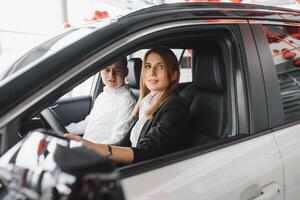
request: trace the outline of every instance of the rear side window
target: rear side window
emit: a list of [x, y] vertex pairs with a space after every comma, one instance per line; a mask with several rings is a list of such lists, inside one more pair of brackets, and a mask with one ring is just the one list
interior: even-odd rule
[[[173, 51], [177, 58], [179, 62], [180, 72], [180, 78], [179, 83], [183, 83], [192, 82], [192, 59], [191, 54], [192, 56], [192, 49], [170, 49]], [[130, 55], [128, 56], [131, 58], [139, 58], [143, 60], [145, 53], [150, 49], [143, 49], [138, 51], [137, 51]]]
[[180, 55], [180, 56], [177, 55], [178, 60], [179, 58], [180, 72], [180, 83], [192, 82], [192, 58], [191, 60], [192, 50], [190, 49], [182, 49], [184, 50], [179, 50], [181, 54]]
[[96, 76], [92, 76], [77, 86], [60, 98], [61, 99], [71, 98], [76, 97], [90, 96], [92, 91], [92, 87], [95, 77]]
[[300, 54], [299, 50], [300, 46], [300, 28], [295, 26], [285, 26], [265, 25], [264, 28], [269, 44], [269, 45], [274, 62], [278, 77], [278, 82], [280, 87], [285, 119], [286, 123], [300, 119]]

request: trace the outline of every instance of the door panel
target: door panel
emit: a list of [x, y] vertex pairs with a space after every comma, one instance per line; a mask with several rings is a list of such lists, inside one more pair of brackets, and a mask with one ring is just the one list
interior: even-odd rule
[[[272, 134], [268, 134], [231, 146], [224, 148], [164, 167], [141, 174], [123, 179], [122, 184], [127, 199], [182, 199], [197, 200], [201, 199], [212, 200], [228, 199], [233, 200], [240, 200], [253, 199], [260, 196], [262, 190], [267, 191], [270, 198], [265, 199], [283, 200], [283, 170], [282, 161], [279, 152]], [[277, 190], [280, 187], [278, 194], [274, 194], [273, 190]]]
[[[299, 51], [297, 47], [300, 40], [292, 35], [299, 31], [299, 27], [295, 26], [283, 25], [283, 23], [279, 24], [272, 22], [273, 23], [258, 25], [251, 25], [260, 56], [264, 76], [266, 93], [268, 102], [269, 122], [269, 128], [274, 128], [275, 130], [274, 135], [282, 157], [284, 167], [285, 189], [285, 199], [290, 200], [299, 199], [300, 195], [300, 137], [299, 133], [300, 129], [300, 125], [287, 125], [290, 123], [294, 123], [300, 119], [299, 102], [300, 98], [299, 79], [299, 67], [294, 61], [300, 58], [298, 53]], [[289, 59], [286, 58], [286, 52], [290, 52], [293, 56]], [[280, 49], [281, 52], [277, 53]], [[275, 40], [272, 39], [273, 36]]]
[[285, 199], [290, 200], [298, 200], [300, 196], [300, 133], [299, 135], [300, 129], [300, 125], [296, 125], [291, 127], [283, 129], [278, 131], [274, 134], [280, 150], [284, 165], [285, 185]]
[[59, 100], [52, 105], [51, 107], [55, 112], [62, 120], [65, 126], [73, 122], [78, 122], [84, 119], [89, 114], [91, 107], [91, 97], [89, 96], [84, 96], [80, 97], [75, 97], [64, 99]]

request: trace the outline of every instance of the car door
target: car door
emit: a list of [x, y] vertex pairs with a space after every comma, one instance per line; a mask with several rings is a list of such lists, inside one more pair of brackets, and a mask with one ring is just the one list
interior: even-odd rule
[[[260, 199], [274, 199], [279, 200], [284, 199], [283, 166], [279, 150], [275, 141], [274, 136], [270, 131], [266, 131], [268, 124], [268, 112], [267, 108], [264, 88], [264, 84], [255, 44], [250, 28], [246, 22], [241, 21], [232, 32], [237, 39], [236, 44], [239, 45], [227, 50], [236, 53], [235, 58], [244, 55], [243, 62], [235, 61], [232, 80], [229, 90], [231, 92], [236, 92], [232, 101], [237, 110], [231, 110], [238, 115], [236, 119], [240, 125], [235, 136], [232, 129], [233, 136], [227, 141], [220, 141], [210, 145], [195, 147], [180, 153], [168, 156], [154, 161], [132, 166], [120, 170], [123, 176], [122, 183], [126, 199], [229, 199], [233, 200]], [[246, 96], [246, 88], [247, 88], [248, 93]], [[245, 134], [249, 136], [241, 136]], [[245, 62], [244, 66], [241, 65]]]
[[[49, 106], [57, 115], [62, 123], [66, 126], [71, 123], [75, 123], [84, 120], [91, 110], [92, 104], [94, 97], [94, 93], [96, 89], [95, 84], [99, 78], [99, 74], [96, 74], [80, 84], [67, 93], [56, 101], [51, 105]], [[43, 125], [40, 120], [39, 116], [25, 120], [22, 124], [20, 131], [20, 135], [24, 135], [30, 130], [41, 128]]]
[[[228, 67], [228, 94], [232, 100], [228, 102], [231, 127], [229, 137], [206, 145], [193, 147], [186, 150], [119, 169], [122, 175], [122, 183], [127, 199], [252, 199], [256, 198], [283, 199], [283, 164], [273, 135], [269, 129], [268, 118], [270, 114], [268, 109], [263, 78], [260, 64], [251, 31], [246, 20], [232, 20], [226, 19], [216, 20], [215, 16], [210, 20], [199, 20], [198, 13], [193, 21], [189, 17], [184, 20], [178, 20], [179, 12], [171, 12], [176, 14], [168, 16], [166, 12], [151, 21], [134, 21], [140, 18], [134, 16], [116, 22], [106, 29], [100, 30], [60, 51], [57, 55], [50, 57], [37, 65], [37, 70], [40, 74], [50, 76], [45, 82], [38, 81], [40, 88], [36, 88], [34, 84], [25, 82], [14, 86], [19, 102], [9, 102], [9, 93], [12, 83], [2, 86], [1, 90], [4, 94], [0, 102], [9, 104], [6, 109], [0, 109], [1, 117], [0, 123], [11, 125], [17, 124], [20, 116], [35, 112], [47, 105], [45, 102], [52, 102], [63, 93], [62, 90], [73, 86], [75, 82], [84, 78], [100, 69], [113, 60], [125, 55], [136, 49], [142, 48], [148, 43], [162, 45], [165, 40], [173, 38], [168, 36], [179, 36], [183, 38], [190, 36], [198, 37], [203, 27], [209, 24], [210, 32], [204, 33], [214, 33], [217, 39], [222, 39], [223, 32], [214, 27], [225, 28], [231, 39], [224, 49], [223, 53], [227, 52], [227, 58], [232, 62], [226, 63]], [[60, 56], [65, 56], [67, 51], [70, 59], [59, 60]], [[62, 63], [70, 71], [60, 72]], [[38, 69], [38, 67], [51, 67], [49, 72]], [[25, 73], [20, 78], [25, 79], [30, 75]], [[2, 143], [8, 143], [10, 138], [4, 138]], [[108, 37], [119, 35], [104, 43]], [[158, 22], [166, 19], [173, 19], [160, 24]], [[80, 59], [73, 61], [78, 55], [86, 60]], [[14, 129], [9, 131], [6, 125], [7, 133], [14, 133]], [[129, 27], [131, 32], [121, 32]], [[192, 40], [191, 44], [202, 45]], [[181, 33], [190, 33], [188, 36]], [[63, 74], [57, 75], [57, 71]], [[19, 107], [13, 107], [16, 103]], [[34, 76], [33, 81], [38, 79]], [[132, 22], [132, 27], [128, 26]], [[30, 99], [26, 97], [32, 95]]]
[[195, 153], [193, 158], [187, 159], [183, 161], [165, 166], [154, 170], [124, 178], [121, 182], [122, 184], [126, 199], [201, 199], [213, 200], [224, 199], [239, 200], [254, 199], [261, 195], [263, 191], [266, 195], [270, 195], [270, 199], [276, 200], [283, 199], [283, 184], [282, 165], [276, 144], [272, 135], [268, 134], [257, 138], [236, 144], [229, 147], [217, 149], [207, 153], [200, 154]]
[[[6, 70], [1, 74], [1, 79], [6, 78], [12, 75], [21, 70], [31, 63], [38, 62], [51, 55], [57, 51], [64, 48], [70, 44], [78, 40], [93, 31], [95, 27], [88, 27], [81, 27], [70, 29], [58, 34], [46, 41], [38, 45], [20, 57]], [[95, 88], [92, 88], [92, 84], [95, 76], [95, 80], [99, 77], [95, 75], [80, 84], [62, 97], [52, 105], [50, 106], [56, 113], [61, 119], [65, 126], [72, 122], [77, 122], [83, 120], [87, 116], [90, 111], [92, 105], [93, 93]], [[31, 119], [27, 119], [22, 128], [21, 127], [21, 132], [26, 132], [27, 130], [31, 130], [35, 128], [40, 128], [41, 126], [40, 119], [35, 117]], [[64, 68], [63, 64], [60, 68]], [[42, 77], [45, 79], [48, 77]]]
[[298, 37], [300, 24], [296, 23], [291, 24], [289, 23], [277, 22], [261, 23], [257, 22], [256, 25], [252, 25], [253, 32], [255, 32], [255, 36], [260, 52], [266, 83], [266, 92], [268, 96], [268, 101], [269, 109], [277, 112], [278, 114], [270, 116], [272, 121], [277, 121], [277, 123], [270, 123], [270, 127], [272, 130], [281, 154], [284, 166], [285, 195], [285, 199], [291, 200], [295, 199], [299, 199], [300, 193], [300, 137], [299, 133], [300, 129], [299, 121], [300, 117], [299, 104], [300, 97], [299, 92], [300, 85], [299, 84], [299, 46], [300, 42]]
[[64, 125], [67, 125], [71, 123], [78, 122], [85, 119], [85, 118], [89, 113], [91, 109], [94, 96], [95, 88], [96, 90], [95, 84], [99, 78], [99, 74], [97, 72], [97, 74], [91, 77], [76, 87], [59, 99], [52, 105], [50, 106], [54, 111], [61, 119]]

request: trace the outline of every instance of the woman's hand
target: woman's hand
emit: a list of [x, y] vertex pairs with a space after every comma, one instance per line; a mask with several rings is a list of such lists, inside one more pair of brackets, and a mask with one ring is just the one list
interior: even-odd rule
[[[112, 150], [112, 160], [124, 164], [130, 164], [132, 163], [134, 158], [134, 154], [132, 149], [127, 147], [123, 147], [111, 146]], [[88, 148], [95, 151], [104, 156], [108, 155], [109, 152], [108, 145], [104, 144], [98, 144], [85, 139], [77, 135], [72, 134], [68, 133], [65, 133], [63, 136], [71, 140], [73, 140], [79, 142], [83, 142], [84, 145]]]
[[80, 136], [68, 133], [65, 133], [63, 136], [71, 140], [77, 141], [78, 142], [83, 141], [83, 138]]
[[98, 152], [99, 153], [104, 155], [107, 154], [107, 145], [98, 144], [87, 140], [83, 138], [80, 136], [73, 134], [69, 133], [65, 133], [63, 136], [71, 140], [73, 140], [79, 142], [83, 142], [87, 148], [91, 149]]

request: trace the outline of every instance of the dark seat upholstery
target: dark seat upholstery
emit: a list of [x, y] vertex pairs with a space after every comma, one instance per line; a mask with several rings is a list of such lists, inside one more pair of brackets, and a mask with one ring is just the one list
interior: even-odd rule
[[128, 84], [136, 98], [140, 97], [139, 96], [139, 87], [140, 77], [142, 66], [142, 60], [139, 58], [130, 58], [128, 61], [128, 68], [129, 72], [126, 80], [128, 81]]
[[218, 47], [208, 47], [207, 48], [195, 51], [194, 77], [195, 81], [189, 86], [183, 89], [180, 93], [186, 99], [189, 104], [192, 117], [191, 122], [191, 132], [190, 145], [195, 146], [207, 143], [208, 142], [220, 139], [224, 137], [224, 132], [228, 123], [227, 111], [228, 113], [225, 73], [225, 67], [221, 51]]

